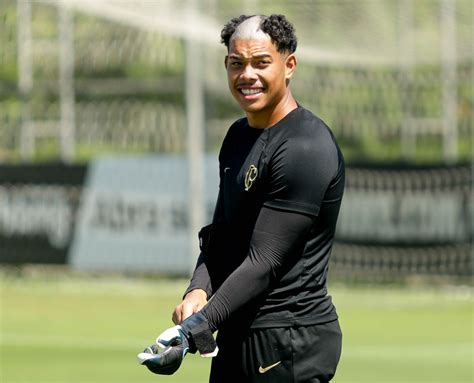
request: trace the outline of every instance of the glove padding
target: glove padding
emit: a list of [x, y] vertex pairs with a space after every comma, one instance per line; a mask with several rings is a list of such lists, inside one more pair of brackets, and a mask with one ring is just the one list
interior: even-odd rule
[[137, 355], [139, 363], [144, 365], [153, 373], [165, 375], [170, 375], [177, 371], [181, 364], [185, 356], [189, 352], [194, 353], [198, 350], [203, 357], [212, 357], [217, 355], [218, 350], [217, 345], [213, 337], [206, 318], [199, 312], [187, 318], [182, 324], [168, 329], [158, 336], [156, 340], [156, 344], [148, 347], [141, 353]]
[[182, 345], [177, 345], [160, 350], [158, 346], [155, 344], [148, 347], [141, 353], [137, 356], [139, 363], [144, 365], [152, 372], [156, 374], [167, 375], [171, 375], [179, 369], [183, 359], [187, 352]]

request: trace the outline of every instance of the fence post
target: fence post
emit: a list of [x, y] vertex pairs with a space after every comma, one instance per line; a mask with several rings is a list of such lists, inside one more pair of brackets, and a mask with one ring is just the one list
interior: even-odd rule
[[73, 160], [75, 153], [75, 104], [74, 81], [74, 44], [73, 40], [74, 28], [74, 24], [72, 12], [65, 2], [61, 2], [58, 7], [59, 19], [59, 77], [60, 99], [60, 112], [61, 116], [60, 127], [60, 152], [62, 161], [67, 163]]
[[454, 162], [458, 159], [457, 103], [457, 51], [456, 47], [457, 43], [456, 32], [456, 3], [452, 0], [443, 0], [440, 4], [441, 20], [441, 40], [442, 86], [443, 124], [443, 150], [445, 162], [450, 163]]
[[33, 86], [32, 53], [31, 20], [31, 4], [30, 0], [17, 0], [17, 21], [18, 57], [18, 86], [22, 104], [21, 113], [20, 151], [20, 156], [23, 161], [31, 161], [34, 155], [35, 147], [34, 127], [31, 121], [31, 94]]
[[401, 0], [399, 4], [399, 57], [401, 69], [403, 104], [403, 111], [404, 117], [400, 128], [401, 140], [401, 154], [404, 159], [413, 159], [416, 152], [417, 127], [413, 117], [413, 105], [414, 99], [413, 95], [414, 81], [414, 77], [413, 73], [415, 62], [414, 20], [414, 11], [413, 0]]
[[190, 273], [194, 268], [199, 251], [197, 236], [199, 229], [203, 226], [205, 219], [204, 180], [205, 175], [204, 170], [204, 105], [203, 71], [202, 68], [203, 63], [202, 44], [195, 38], [198, 18], [194, 16], [198, 7], [197, 0], [188, 0], [188, 33], [186, 39], [186, 73], [185, 78], [186, 100], [187, 124], [187, 146], [189, 178], [189, 233], [190, 255]]

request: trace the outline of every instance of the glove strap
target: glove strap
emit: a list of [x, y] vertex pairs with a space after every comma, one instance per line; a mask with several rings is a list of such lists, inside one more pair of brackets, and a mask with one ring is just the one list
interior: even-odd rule
[[198, 312], [185, 320], [181, 325], [182, 330], [189, 335], [195, 347], [201, 355], [206, 356], [206, 354], [212, 354], [208, 356], [211, 356], [215, 353], [217, 348], [217, 344], [213, 336], [208, 324], [207, 320], [202, 313]]

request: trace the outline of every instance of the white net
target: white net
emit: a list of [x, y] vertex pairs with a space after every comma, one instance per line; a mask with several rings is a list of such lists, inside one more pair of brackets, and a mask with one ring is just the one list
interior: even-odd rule
[[[64, 3], [71, 7], [74, 22], [71, 53], [74, 57], [75, 132], [72, 138], [77, 153], [95, 153], [106, 150], [127, 150], [124, 140], [130, 139], [132, 152], [141, 147], [145, 151], [180, 151], [185, 148], [174, 139], [184, 133], [185, 99], [185, 39], [189, 34], [190, 23], [194, 23], [194, 33], [203, 53], [204, 69], [203, 74], [208, 150], [215, 150], [219, 145], [228, 122], [241, 114], [228, 94], [222, 62], [226, 50], [219, 43], [219, 31], [227, 20], [242, 13], [283, 13], [295, 24], [299, 41], [298, 55], [300, 64], [292, 85], [299, 101], [319, 115], [332, 127], [345, 149], [347, 158], [379, 161], [404, 159], [435, 162], [469, 159], [472, 145], [472, 3], [467, 0], [403, 0], [269, 1], [127, 1], [107, 0], [99, 1], [71, 1]], [[0, 57], [3, 69], [0, 80], [8, 95], [0, 101], [0, 155], [5, 162], [28, 154], [30, 159], [43, 156], [60, 157], [60, 125], [59, 47], [61, 39], [57, 1], [17, 2], [30, 4], [30, 47], [32, 86], [23, 92], [15, 86], [23, 77], [18, 53], [26, 43], [17, 38], [24, 23], [18, 24], [19, 8], [16, 1], [5, 0], [1, 13], [3, 17]], [[155, 139], [168, 142], [149, 146], [150, 132], [155, 132]], [[104, 122], [117, 130], [112, 134], [104, 133], [101, 128]], [[101, 147], [87, 150], [96, 137]], [[29, 107], [28, 116], [20, 114], [25, 102]], [[156, 107], [155, 118], [149, 110]], [[30, 153], [25, 153], [24, 147], [30, 147]], [[167, 116], [160, 119], [162, 109]]]

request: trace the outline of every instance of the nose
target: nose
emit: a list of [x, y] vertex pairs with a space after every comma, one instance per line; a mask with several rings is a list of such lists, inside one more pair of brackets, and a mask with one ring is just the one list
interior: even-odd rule
[[241, 79], [246, 81], [258, 79], [255, 71], [251, 64], [249, 63], [250, 64], [245, 65], [241, 73]]

